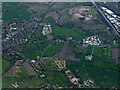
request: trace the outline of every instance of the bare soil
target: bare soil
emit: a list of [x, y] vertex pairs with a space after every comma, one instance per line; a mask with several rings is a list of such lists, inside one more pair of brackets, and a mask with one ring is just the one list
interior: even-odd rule
[[120, 48], [113, 48], [112, 51], [112, 58], [116, 60], [117, 63], [120, 63], [120, 60], [118, 60], [120, 57]]
[[74, 53], [71, 52], [69, 47], [68, 44], [69, 46], [69, 41], [65, 41], [65, 42], [60, 53], [55, 55], [57, 57], [61, 58], [62, 59], [76, 61], [80, 61], [80, 59], [74, 58]]
[[36, 75], [37, 74], [30, 64], [29, 65], [29, 61], [28, 63], [27, 61], [23, 63], [23, 65], [27, 72], [28, 72], [29, 76]]
[[16, 66], [15, 65], [9, 69], [8, 72], [7, 72], [2, 76], [5, 77], [15, 77], [16, 75]]

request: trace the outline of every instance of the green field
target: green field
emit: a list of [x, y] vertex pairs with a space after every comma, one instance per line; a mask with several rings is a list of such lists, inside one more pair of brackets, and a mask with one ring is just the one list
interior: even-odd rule
[[35, 32], [32, 37], [29, 41], [24, 49], [23, 48], [22, 54], [30, 59], [35, 59], [37, 55], [38, 56], [41, 56], [42, 52], [49, 44], [49, 43], [46, 39], [46, 37], [41, 36], [41, 32], [42, 28], [41, 26], [39, 27], [38, 28]]
[[47, 83], [46, 78], [43, 78], [39, 79], [38, 77], [34, 76], [32, 77], [4, 77], [2, 81], [3, 85], [2, 83], [4, 89], [5, 88], [12, 88], [12, 84], [15, 84], [13, 83], [18, 82], [19, 88], [41, 88], [47, 85]]
[[18, 70], [21, 72], [16, 72], [16, 76], [19, 77], [28, 76], [28, 74], [26, 70], [23, 66], [17, 66], [20, 68]]
[[29, 42], [22, 52], [23, 55], [30, 59], [34, 59], [38, 56], [41, 56], [43, 50], [47, 47], [49, 43], [46, 41], [33, 41]]
[[52, 89], [54, 87], [52, 86], [61, 87], [65, 87], [63, 88], [68, 87], [67, 85], [67, 81], [66, 81], [64, 76], [61, 72], [55, 71], [50, 71], [52, 72], [47, 72], [46, 75]]
[[78, 40], [82, 40], [82, 39], [84, 35], [86, 33], [79, 28], [70, 28], [62, 27], [57, 24], [55, 24], [55, 20], [51, 17], [49, 17], [45, 19], [44, 18], [43, 22], [48, 23], [50, 23], [52, 25], [53, 31], [53, 35], [55, 39], [60, 39], [58, 38], [62, 39], [66, 39], [68, 37], [73, 37], [73, 39]]
[[82, 40], [85, 33], [84, 31], [83, 31], [79, 28], [71, 28], [73, 29], [57, 26], [59, 25], [52, 25], [53, 29], [53, 34], [56, 39], [60, 38], [61, 39], [66, 39], [67, 37], [71, 37], [76, 40]]
[[5, 73], [6, 71], [10, 66], [10, 62], [6, 60], [2, 60], [2, 73]]
[[45, 51], [43, 55], [44, 56], [48, 56], [49, 57], [55, 54], [60, 52], [62, 47], [64, 43], [57, 43], [59, 44], [55, 43], [53, 44], [51, 44]]
[[103, 49], [100, 47], [94, 47], [93, 58], [94, 61], [101, 61], [109, 63], [115, 63], [115, 61], [116, 60], [112, 59], [112, 54], [111, 49]]
[[113, 70], [107, 69], [109, 68], [104, 68], [104, 69], [100, 67], [98, 68], [94, 67], [92, 62], [86, 61], [79, 61], [81, 62], [73, 61], [67, 61], [67, 68], [71, 70], [71, 71], [76, 70], [78, 70], [78, 72], [76, 72], [81, 78], [83, 81], [87, 79], [89, 79], [93, 80], [97, 88], [98, 85], [100, 88], [110, 88], [116, 86], [118, 86], [118, 72]]
[[46, 18], [42, 21], [45, 23], [55, 24], [55, 20], [51, 17], [47, 17], [49, 18]]
[[[47, 81], [46, 81], [46, 78], [41, 78], [40, 80], [38, 77], [35, 76], [35, 77], [26, 77], [24, 80], [21, 81], [19, 84], [20, 86], [24, 87], [24, 84], [29, 88], [42, 88], [44, 85], [47, 85]], [[23, 83], [25, 83], [23, 84]]]
[[106, 63], [101, 61], [97, 61], [92, 64], [97, 68], [109, 69], [118, 70], [118, 65], [114, 63]]
[[52, 63], [51, 59], [47, 59], [45, 60], [41, 60], [41, 63], [45, 66], [46, 70], [50, 71], [59, 69]]
[[10, 3], [4, 2], [2, 6], [3, 6], [3, 10], [2, 8], [3, 13], [3, 17], [2, 17], [4, 21], [8, 22], [9, 23], [17, 22], [25, 20], [23, 21], [26, 21], [30, 18], [31, 14], [30, 12], [26, 11], [29, 7], [20, 3], [14, 2], [16, 3], [8, 2]]
[[24, 77], [3, 77], [2, 80], [2, 88], [12, 88], [12, 83], [18, 82], [24, 79]]

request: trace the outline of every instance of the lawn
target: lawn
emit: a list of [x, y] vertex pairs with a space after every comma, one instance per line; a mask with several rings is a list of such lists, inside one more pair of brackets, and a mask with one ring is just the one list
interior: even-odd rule
[[9, 2], [5, 2], [4, 1], [2, 10], [3, 12], [3, 20], [9, 23], [17, 22], [25, 20], [23, 21], [26, 21], [30, 18], [31, 14], [31, 13], [26, 11], [29, 7], [20, 3], [16, 2], [12, 3], [14, 2], [11, 2], [7, 3]]
[[52, 86], [60, 87], [64, 87], [64, 88], [68, 87], [67, 84], [67, 82], [64, 76], [61, 72], [55, 71], [50, 71], [52, 72], [47, 72], [46, 75], [49, 82], [51, 86], [52, 89], [54, 87]]
[[10, 66], [10, 62], [6, 60], [2, 60], [2, 73], [5, 73], [6, 71]]

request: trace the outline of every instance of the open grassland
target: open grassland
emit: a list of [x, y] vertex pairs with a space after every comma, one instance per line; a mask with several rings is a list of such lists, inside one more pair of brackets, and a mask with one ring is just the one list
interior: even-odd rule
[[55, 24], [55, 20], [51, 17], [48, 17], [44, 19], [43, 22], [53, 24]]
[[67, 84], [67, 82], [64, 76], [61, 72], [55, 71], [50, 71], [52, 72], [47, 72], [46, 75], [48, 80], [50, 84], [50, 87], [53, 88], [54, 86], [59, 87], [64, 87], [64, 88], [68, 87]]
[[9, 23], [17, 22], [25, 20], [23, 21], [26, 21], [30, 18], [31, 14], [31, 13], [26, 11], [29, 7], [20, 3], [15, 2], [17, 3], [8, 2], [10, 3], [4, 2], [3, 5], [3, 10], [2, 8], [3, 14], [3, 20]]
[[36, 56], [41, 56], [42, 52], [44, 49], [45, 48], [48, 46], [48, 42], [44, 41], [35, 41], [32, 43], [28, 43], [28, 45], [24, 48], [23, 53], [23, 55], [29, 58], [30, 59], [35, 59]]
[[99, 67], [99, 68], [94, 67], [92, 62], [86, 61], [82, 61], [78, 62], [74, 61], [67, 61], [67, 68], [71, 70], [72, 71], [77, 70], [79, 71], [75, 73], [78, 74], [81, 78], [83, 80], [89, 79], [93, 80], [97, 88], [97, 86], [98, 86], [102, 88], [109, 88], [111, 87], [118, 86], [118, 72], [113, 70], [109, 69], [109, 67], [107, 68], [103, 68]]
[[10, 62], [6, 60], [2, 60], [2, 73], [5, 73], [6, 71], [10, 66]]
[[17, 80], [18, 82], [24, 79], [24, 77], [3, 77], [2, 80], [2, 88], [12, 88], [12, 83], [15, 83]]
[[18, 82], [19, 88], [42, 88], [47, 85], [47, 81], [46, 78], [41, 78], [39, 79], [38, 77], [34, 76], [32, 77], [4, 77], [2, 81], [3, 84], [3, 88], [13, 88], [12, 85], [13, 84], [16, 82]]
[[16, 75], [17, 77], [28, 76], [28, 74], [26, 70], [23, 66], [17, 66], [16, 69]]
[[23, 48], [22, 54], [30, 59], [35, 59], [36, 56], [41, 56], [42, 52], [44, 49], [45, 48], [48, 46], [49, 42], [46, 41], [46, 38], [42, 37], [41, 34], [42, 27], [39, 27], [33, 35], [31, 39], [29, 41], [24, 49]]
[[115, 63], [115, 61], [116, 60], [112, 59], [112, 50], [110, 49], [106, 49], [108, 48], [104, 49], [100, 47], [94, 47], [93, 56], [93, 60], [96, 61], [98, 60], [103, 61], [109, 63]]
[[40, 64], [43, 64], [45, 67], [47, 71], [57, 70], [58, 69], [55, 64], [54, 65], [52, 59], [44, 59], [46, 60], [41, 60], [41, 63], [37, 65], [40, 67], [37, 67], [41, 69], [40, 65], [41, 66]]
[[62, 27], [56, 24], [55, 25], [55, 20], [51, 17], [49, 17], [43, 20], [45, 23], [51, 23], [52, 25], [53, 31], [53, 35], [55, 39], [66, 39], [67, 37], [71, 37], [76, 40], [82, 40], [83, 37], [85, 33], [82, 29], [78, 28], [70, 28]]
[[84, 31], [83, 31], [79, 28], [75, 28], [69, 29], [71, 28], [60, 27], [56, 25], [51, 26], [53, 27], [53, 34], [56, 39], [60, 38], [61, 39], [66, 39], [67, 37], [71, 37], [76, 40], [82, 40], [85, 33]]
[[36, 77], [27, 77], [23, 80], [22, 81], [20, 84], [22, 86], [23, 86], [22, 83], [23, 83], [29, 88], [41, 88], [45, 85], [47, 85], [47, 82], [45, 78], [43, 78], [39, 79], [39, 78], [35, 76]]
[[55, 43], [53, 44], [51, 44], [45, 51], [43, 55], [44, 56], [48, 56], [49, 57], [55, 54], [60, 52], [63, 45], [63, 43], [57, 43], [59, 44]]

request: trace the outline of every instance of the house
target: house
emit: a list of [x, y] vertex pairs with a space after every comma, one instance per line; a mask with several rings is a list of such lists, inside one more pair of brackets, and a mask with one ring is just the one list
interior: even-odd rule
[[87, 55], [89, 56], [85, 56], [86, 61], [87, 60], [90, 60], [91, 62], [92, 58], [92, 55]]

